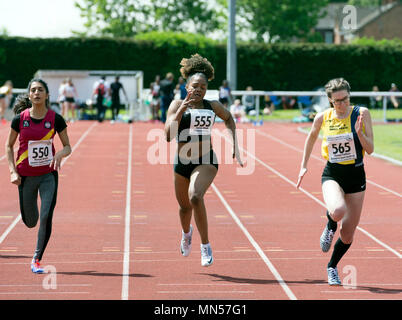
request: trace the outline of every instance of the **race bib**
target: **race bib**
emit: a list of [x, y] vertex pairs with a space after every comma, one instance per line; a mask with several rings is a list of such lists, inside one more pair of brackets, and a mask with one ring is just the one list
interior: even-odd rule
[[189, 131], [190, 135], [210, 135], [211, 133], [212, 126], [214, 122], [215, 118], [215, 115], [213, 111], [208, 109], [191, 109], [190, 111], [191, 117], [191, 121]]
[[33, 167], [48, 165], [50, 164], [53, 158], [52, 145], [52, 140], [32, 140], [28, 142], [28, 157], [29, 165]]
[[329, 160], [332, 163], [336, 163], [353, 160], [357, 159], [355, 146], [353, 137], [353, 133], [348, 133], [344, 134], [327, 136]]

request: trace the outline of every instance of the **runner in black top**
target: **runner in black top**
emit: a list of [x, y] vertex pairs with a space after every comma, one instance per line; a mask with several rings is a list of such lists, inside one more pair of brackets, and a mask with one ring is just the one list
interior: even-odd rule
[[184, 100], [173, 100], [169, 107], [165, 127], [165, 132], [168, 143], [176, 136], [178, 144], [174, 173], [175, 192], [180, 209], [180, 218], [182, 229], [181, 251], [183, 256], [188, 256], [191, 249], [191, 238], [193, 229], [191, 223], [193, 209], [196, 224], [201, 238], [201, 266], [209, 266], [213, 263], [212, 251], [209, 243], [207, 217], [204, 201], [204, 195], [216, 176], [218, 168], [216, 157], [212, 149], [211, 140], [211, 129], [216, 115], [220, 117], [232, 134], [233, 148], [233, 155], [242, 167], [237, 144], [235, 123], [229, 111], [224, 108], [220, 102], [204, 100], [209, 80], [214, 79], [214, 69], [208, 60], [197, 54], [190, 58], [182, 60], [180, 72], [187, 81], [186, 89], [188, 93]]

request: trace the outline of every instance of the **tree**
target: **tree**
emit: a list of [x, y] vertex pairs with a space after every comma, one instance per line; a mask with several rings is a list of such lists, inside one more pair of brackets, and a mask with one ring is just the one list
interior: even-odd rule
[[85, 27], [90, 35], [109, 35], [117, 37], [131, 37], [139, 33], [151, 31], [192, 31], [198, 33], [204, 34], [218, 29], [220, 24], [219, 20], [223, 15], [222, 10], [220, 11], [221, 6], [208, 0], [150, 0], [146, 1], [130, 0], [76, 0], [75, 4], [81, 11], [81, 16], [86, 19]]
[[319, 18], [324, 15], [323, 9], [327, 4], [329, 0], [283, 0], [279, 1], [275, 0], [238, 0], [239, 13], [244, 17], [247, 23], [242, 28], [248, 28], [255, 33], [255, 40], [259, 42], [268, 41], [268, 42], [279, 41], [289, 41], [295, 38], [301, 39], [311, 37], [312, 29], [316, 24]]

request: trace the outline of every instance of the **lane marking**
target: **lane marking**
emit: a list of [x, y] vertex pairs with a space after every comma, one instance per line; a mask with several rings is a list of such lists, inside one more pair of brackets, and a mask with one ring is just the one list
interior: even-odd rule
[[[296, 183], [292, 181], [278, 171], [273, 168], [258, 158], [247, 150], [239, 146], [239, 149], [244, 151], [251, 157], [263, 166], [274, 173], [294, 187], [296, 187]], [[364, 229], [358, 226], [356, 229], [362, 232], [370, 238], [391, 252], [395, 254], [398, 258], [402, 258], [402, 254], [401, 254], [394, 249], [377, 238], [373, 235], [368, 232]], [[321, 201], [303, 188], [301, 187], [298, 189], [303, 192], [303, 193], [326, 209], [326, 205]], [[399, 197], [402, 197], [399, 193], [382, 187], [390, 192], [391, 192]], [[222, 136], [231, 144], [231, 142], [224, 134], [218, 133]], [[273, 137], [273, 141], [274, 140], [282, 141], [274, 137]], [[283, 143], [284, 145], [288, 145], [287, 143]], [[292, 149], [296, 149], [296, 148], [292, 146]], [[258, 128], [257, 131], [258, 133]]]
[[[99, 123], [97, 122], [96, 122], [90, 126], [84, 133], [73, 147], [70, 155], [63, 159], [61, 163], [61, 168], [65, 163], [79, 146], [82, 142], [88, 135], [93, 128]], [[7, 236], [21, 219], [21, 215], [19, 213], [18, 215], [15, 219], [2, 235], [0, 237], [0, 244], [4, 241]]]
[[233, 219], [246, 236], [249, 241], [253, 246], [262, 259], [268, 267], [271, 272], [277, 280], [280, 285], [285, 292], [288, 297], [292, 300], [297, 300], [296, 296], [293, 293], [289, 288], [279, 273], [264, 252], [253, 238], [232, 209], [226, 201], [213, 182], [211, 185], [213, 189]]
[[132, 150], [133, 130], [133, 126], [131, 123], [129, 127], [128, 152], [127, 180], [126, 191], [126, 198], [125, 219], [124, 242], [123, 272], [122, 281], [122, 287], [121, 300], [128, 300], [129, 288], [129, 275], [130, 253], [130, 228], [131, 206], [131, 183], [132, 168], [131, 170], [132, 162]]

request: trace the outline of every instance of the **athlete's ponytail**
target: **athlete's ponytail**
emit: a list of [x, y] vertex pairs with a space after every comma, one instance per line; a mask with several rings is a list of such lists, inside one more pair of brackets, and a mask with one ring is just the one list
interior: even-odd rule
[[[32, 83], [37, 82], [41, 83], [45, 89], [46, 93], [49, 94], [49, 91], [47, 83], [41, 79], [34, 78], [29, 82], [27, 90], [28, 92], [24, 94], [19, 95], [16, 99], [13, 110], [15, 114], [19, 114], [24, 110], [33, 106], [29, 98], [29, 94], [31, 87]], [[49, 96], [46, 101], [46, 107], [48, 108], [50, 107]]]
[[17, 96], [14, 106], [13, 110], [15, 114], [19, 114], [24, 110], [31, 107], [32, 105], [30, 100], [28, 94], [21, 94]]

